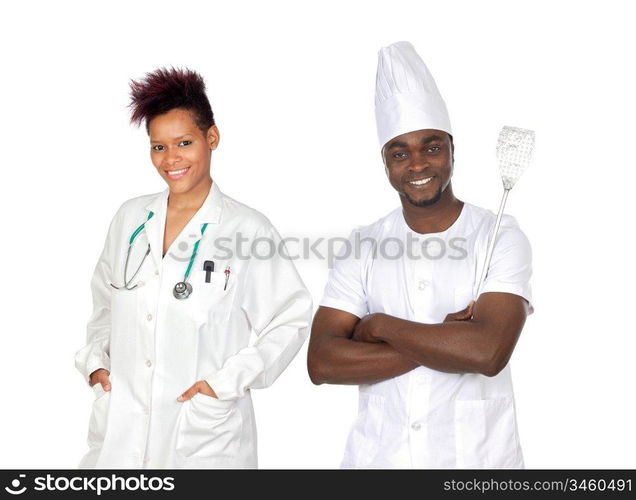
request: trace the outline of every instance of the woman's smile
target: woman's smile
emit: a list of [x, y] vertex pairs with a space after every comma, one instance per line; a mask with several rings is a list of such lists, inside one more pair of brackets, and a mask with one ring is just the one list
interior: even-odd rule
[[177, 180], [183, 178], [188, 172], [191, 167], [187, 167], [183, 168], [170, 170], [165, 171], [168, 178], [172, 180]]

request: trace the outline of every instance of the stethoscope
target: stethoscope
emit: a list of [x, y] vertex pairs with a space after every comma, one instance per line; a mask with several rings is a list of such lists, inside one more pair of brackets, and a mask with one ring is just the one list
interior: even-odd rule
[[[120, 290], [133, 290], [140, 284], [136, 284], [131, 287], [129, 286], [138, 273], [151, 250], [150, 244], [149, 244], [140, 264], [130, 280], [127, 279], [127, 271], [130, 254], [134, 242], [137, 236], [145, 227], [146, 222], [154, 215], [154, 212], [150, 211], [146, 221], [139, 226], [132, 234], [129, 240], [129, 244], [126, 256], [124, 271], [124, 285], [120, 287], [116, 286], [112, 283], [109, 284], [114, 288]], [[173, 293], [174, 297], [180, 300], [188, 298], [193, 290], [192, 286], [188, 281], [191, 269], [196, 256], [199, 244], [207, 227], [208, 223], [203, 223], [201, 230], [201, 238], [195, 243], [183, 281], [178, 282], [173, 289]]]

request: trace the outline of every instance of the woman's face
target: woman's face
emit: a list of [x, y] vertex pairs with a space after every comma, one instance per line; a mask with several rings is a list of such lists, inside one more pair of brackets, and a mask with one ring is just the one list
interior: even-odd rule
[[184, 193], [189, 191], [201, 182], [205, 182], [210, 176], [211, 151], [217, 148], [219, 137], [217, 126], [211, 126], [206, 135], [198, 127], [194, 121], [190, 112], [181, 108], [176, 108], [166, 113], [157, 116], [149, 122], [149, 132], [151, 148], [151, 160], [161, 176], [167, 183], [171, 192]]

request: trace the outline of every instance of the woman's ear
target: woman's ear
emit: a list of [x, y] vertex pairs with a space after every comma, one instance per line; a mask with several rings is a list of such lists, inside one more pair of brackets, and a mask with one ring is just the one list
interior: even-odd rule
[[212, 125], [208, 130], [206, 139], [209, 146], [210, 150], [214, 150], [217, 148], [220, 138], [220, 134], [218, 129], [216, 125]]

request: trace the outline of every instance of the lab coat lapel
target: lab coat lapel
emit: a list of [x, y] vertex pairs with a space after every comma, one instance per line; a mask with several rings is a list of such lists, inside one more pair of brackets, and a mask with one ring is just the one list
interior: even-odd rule
[[213, 183], [206, 198], [200, 208], [194, 215], [188, 224], [195, 228], [197, 233], [201, 230], [201, 225], [205, 223], [212, 224], [218, 224], [220, 221], [222, 210], [222, 195], [215, 181]]
[[[152, 198], [145, 208], [147, 211], [151, 211], [155, 214], [151, 219], [146, 222], [145, 227], [146, 232], [151, 249], [152, 258], [155, 263], [156, 269], [161, 269], [163, 256], [163, 241], [165, 229], [165, 224], [167, 212], [167, 204], [169, 193], [169, 188], [166, 188], [163, 192], [159, 193]], [[193, 217], [192, 221], [196, 224], [205, 223], [217, 224], [220, 222], [222, 210], [222, 194], [218, 187], [216, 182], [213, 182], [207, 197], [201, 207]]]
[[154, 196], [145, 208], [147, 211], [151, 211], [155, 214], [151, 219], [146, 222], [145, 227], [146, 234], [151, 248], [151, 254], [157, 270], [161, 268], [163, 253], [163, 239], [166, 216], [167, 208], [167, 201], [169, 192], [169, 188]]

